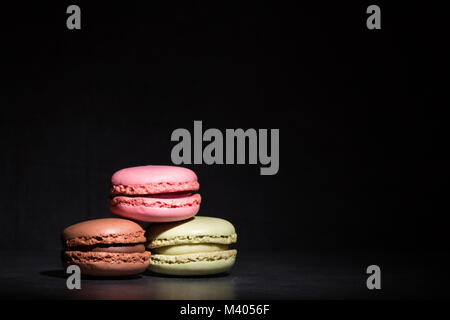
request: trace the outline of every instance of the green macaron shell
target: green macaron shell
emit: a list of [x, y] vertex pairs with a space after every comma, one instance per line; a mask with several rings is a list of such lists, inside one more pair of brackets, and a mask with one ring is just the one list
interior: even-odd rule
[[194, 217], [184, 221], [176, 222], [155, 224], [150, 227], [147, 234], [148, 246], [150, 249], [164, 246], [182, 244], [207, 243], [230, 244], [236, 242], [237, 238], [236, 232], [234, 226], [226, 220], [220, 218], [199, 216]]

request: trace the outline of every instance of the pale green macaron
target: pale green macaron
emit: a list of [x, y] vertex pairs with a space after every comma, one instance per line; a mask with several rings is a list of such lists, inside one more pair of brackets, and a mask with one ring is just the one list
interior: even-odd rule
[[187, 276], [216, 274], [228, 271], [234, 265], [236, 257], [237, 251], [233, 249], [228, 248], [229, 245], [236, 242], [237, 236], [234, 226], [229, 222], [223, 219], [211, 217], [196, 216], [187, 220], [176, 222], [152, 224], [149, 228], [147, 234], [148, 241], [147, 246], [151, 252], [150, 264], [148, 269], [153, 272], [162, 274]]

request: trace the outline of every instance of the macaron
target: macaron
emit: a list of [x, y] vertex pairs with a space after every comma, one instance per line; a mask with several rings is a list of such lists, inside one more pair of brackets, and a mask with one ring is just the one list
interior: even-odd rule
[[194, 192], [200, 188], [196, 174], [192, 170], [182, 167], [149, 165], [135, 167], [125, 168], [114, 173], [111, 179], [111, 184], [110, 191], [111, 195], [110, 202], [110, 208], [111, 212], [119, 216], [147, 222], [168, 222], [184, 220], [196, 215], [200, 208], [201, 198], [200, 194]]
[[70, 226], [64, 229], [62, 233], [62, 239], [64, 248], [62, 254], [62, 258], [64, 266], [73, 265], [79, 265], [82, 275], [99, 276], [126, 276], [138, 274], [146, 270], [149, 264], [150, 252], [145, 250], [145, 241], [146, 243], [145, 231], [140, 225], [130, 220], [115, 218], [106, 218], [85, 221]]
[[229, 245], [237, 241], [237, 235], [234, 226], [229, 222], [223, 219], [211, 217], [196, 216], [188, 220], [179, 222], [155, 224], [150, 225], [147, 231], [147, 237], [148, 241], [147, 246], [152, 253], [150, 261], [149, 270], [153, 272], [162, 274], [183, 276], [206, 275], [221, 273], [227, 271], [234, 265], [236, 257], [237, 251], [229, 248]]

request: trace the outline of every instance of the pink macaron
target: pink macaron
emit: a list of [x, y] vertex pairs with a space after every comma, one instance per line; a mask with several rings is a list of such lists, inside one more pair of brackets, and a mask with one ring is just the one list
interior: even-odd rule
[[110, 200], [110, 210], [116, 215], [137, 220], [148, 222], [165, 222], [185, 220], [197, 214], [200, 208], [201, 196], [197, 193], [193, 193], [199, 189], [199, 185], [196, 174], [191, 170], [183, 167], [169, 166], [149, 165], [144, 166], [125, 168], [114, 173], [111, 180], [111, 186], [110, 190], [112, 197]]

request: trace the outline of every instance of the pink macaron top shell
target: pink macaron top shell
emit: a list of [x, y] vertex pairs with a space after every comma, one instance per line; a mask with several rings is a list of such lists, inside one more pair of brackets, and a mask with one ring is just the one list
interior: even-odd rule
[[118, 194], [133, 195], [154, 194], [171, 192], [190, 191], [195, 191], [199, 189], [199, 185], [196, 174], [191, 170], [183, 167], [171, 166], [148, 165], [144, 166], [125, 168], [114, 173], [111, 180], [111, 194]]

